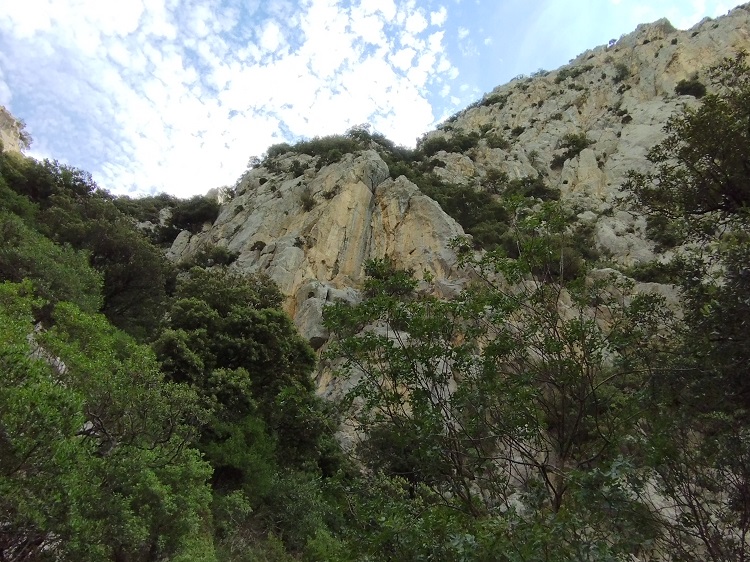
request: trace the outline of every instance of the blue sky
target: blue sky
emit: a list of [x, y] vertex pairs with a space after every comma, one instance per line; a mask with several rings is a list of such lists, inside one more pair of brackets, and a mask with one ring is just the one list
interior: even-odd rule
[[395, 142], [407, 145], [448, 116], [518, 74], [559, 67], [582, 52], [632, 31], [637, 24], [665, 17], [684, 30], [705, 17], [720, 17], [739, 2], [733, 0], [111, 0], [19, 0], [7, 3], [0, 12], [0, 102], [25, 121], [34, 142], [30, 156], [51, 157], [92, 172], [99, 185], [117, 194], [166, 192], [185, 197], [235, 182], [252, 155], [259, 155], [272, 143], [346, 131], [350, 126], [367, 122]]

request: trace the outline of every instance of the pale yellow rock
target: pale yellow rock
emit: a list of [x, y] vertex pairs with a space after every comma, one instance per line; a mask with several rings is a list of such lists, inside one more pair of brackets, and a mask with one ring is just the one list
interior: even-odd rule
[[[441, 210], [438, 204], [421, 193], [417, 187], [402, 177], [394, 181], [389, 178], [387, 166], [374, 150], [348, 156], [340, 162], [293, 179], [282, 173], [273, 174], [262, 168], [251, 171], [245, 182], [250, 188], [231, 202], [222, 212], [210, 230], [193, 236], [186, 232], [180, 234], [168, 253], [175, 262], [184, 259], [205, 244], [225, 243], [229, 249], [241, 254], [233, 267], [253, 273], [264, 273], [276, 282], [287, 299], [285, 308], [305, 334], [318, 346], [324, 335], [318, 318], [326, 299], [310, 288], [312, 282], [331, 291], [344, 291], [347, 300], [354, 298], [345, 291], [360, 287], [364, 279], [364, 266], [369, 259], [389, 257], [399, 268], [412, 268], [419, 279], [425, 271], [440, 280], [458, 276], [455, 254], [449, 246], [452, 239], [463, 234], [461, 227]], [[309, 193], [315, 203], [307, 210], [302, 203], [304, 193]], [[268, 180], [261, 184], [260, 176]]]
[[5, 152], [16, 152], [20, 153], [27, 148], [26, 143], [23, 137], [23, 129], [21, 123], [4, 107], [0, 105], [0, 140], [2, 143], [2, 150]]

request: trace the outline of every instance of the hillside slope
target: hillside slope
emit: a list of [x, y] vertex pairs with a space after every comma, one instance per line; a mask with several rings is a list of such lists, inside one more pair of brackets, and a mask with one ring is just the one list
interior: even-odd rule
[[400, 176], [405, 168], [410, 179], [486, 192], [501, 200], [515, 180], [533, 200], [535, 185], [546, 192], [558, 193], [593, 238], [592, 246], [612, 263], [627, 267], [658, 259], [657, 245], [648, 237], [646, 220], [630, 209], [622, 185], [628, 170], [645, 171], [647, 150], [664, 137], [663, 127], [668, 117], [683, 107], [698, 104], [695, 95], [680, 95], [674, 91], [680, 81], [705, 84], [707, 67], [750, 46], [750, 7], [743, 5], [716, 21], [705, 20], [686, 31], [675, 30], [666, 19], [642, 25], [616, 42], [584, 52], [564, 68], [519, 78], [499, 87], [422, 138], [415, 153], [403, 157], [404, 152], [376, 135], [356, 144], [354, 137], [308, 141], [306, 148], [279, 145], [238, 181], [234, 197], [224, 204], [216, 223], [199, 234], [180, 233], [168, 255], [178, 262], [214, 244], [240, 254], [233, 267], [270, 276], [288, 298], [286, 307], [301, 331], [317, 348], [327, 339], [320, 320], [323, 304], [333, 300], [356, 300], [367, 260], [389, 256], [397, 267], [429, 272], [449, 296], [459, 287], [464, 276], [458, 269], [450, 241], [464, 230], [423, 192], [428, 190]]

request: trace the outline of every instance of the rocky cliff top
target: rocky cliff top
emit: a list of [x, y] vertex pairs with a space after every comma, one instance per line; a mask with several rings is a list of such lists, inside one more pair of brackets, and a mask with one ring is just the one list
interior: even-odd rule
[[21, 152], [29, 147], [31, 140], [24, 128], [24, 124], [11, 115], [5, 107], [0, 106], [0, 141], [3, 151], [8, 151]]

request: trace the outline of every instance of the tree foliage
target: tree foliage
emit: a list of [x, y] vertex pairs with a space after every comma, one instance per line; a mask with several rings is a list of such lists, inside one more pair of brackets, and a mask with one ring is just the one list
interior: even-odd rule
[[733, 59], [728, 59], [711, 70], [709, 76], [719, 92], [704, 97], [700, 106], [694, 109], [688, 108], [670, 118], [665, 126], [666, 138], [650, 150], [648, 156], [655, 169], [647, 174], [631, 173], [627, 185], [650, 211], [674, 218], [690, 219], [689, 224], [695, 234], [702, 232], [710, 236], [714, 236], [714, 228], [727, 219], [747, 219], [747, 207], [750, 202], [750, 161], [747, 156], [750, 152], [750, 74], [744, 53]]
[[[654, 530], [639, 525], [638, 516], [647, 508], [615, 484], [633, 460], [622, 453], [639, 440], [637, 422], [647, 400], [656, 362], [665, 351], [660, 337], [669, 327], [670, 318], [657, 295], [631, 295], [629, 283], [616, 276], [587, 276], [582, 269], [571, 279], [551, 263], [564, 264], [564, 244], [560, 244], [561, 223], [555, 224], [554, 214], [530, 215], [515, 225], [519, 254], [514, 259], [497, 252], [473, 259], [467, 247], [462, 253], [479, 282], [450, 302], [415, 290], [415, 282], [383, 261], [370, 264], [366, 300], [355, 306], [335, 305], [326, 312], [328, 326], [337, 336], [335, 354], [345, 356], [347, 373], [359, 381], [348, 397], [363, 438], [358, 455], [373, 473], [405, 482], [407, 496], [427, 502], [426, 510], [446, 506], [477, 522], [497, 517], [504, 524], [544, 534], [539, 548], [549, 548], [554, 535], [571, 549], [571, 560], [586, 549], [636, 553], [654, 538]], [[489, 549], [494, 557], [504, 548], [521, 548], [510, 535], [502, 546]], [[603, 514], [616, 505], [617, 518], [601, 525]], [[542, 550], [530, 550], [531, 559], [547, 559]], [[618, 534], [627, 529], [628, 541], [620, 541]], [[594, 501], [598, 493], [607, 498], [603, 503]], [[577, 537], [575, 527], [588, 529]], [[536, 519], [544, 512], [549, 520]]]
[[750, 286], [747, 265], [750, 254], [750, 236], [748, 218], [750, 163], [748, 159], [750, 116], [750, 72], [744, 52], [724, 61], [708, 72], [717, 91], [704, 97], [701, 105], [672, 117], [664, 128], [668, 136], [648, 154], [656, 169], [648, 174], [631, 173], [628, 183], [643, 210], [682, 233], [682, 241], [689, 243], [674, 262], [685, 311], [676, 354], [668, 370], [655, 387], [664, 408], [652, 420], [657, 456], [654, 474], [661, 493], [677, 507], [679, 515], [668, 529], [669, 549], [684, 560], [747, 560], [750, 513], [748, 457], [748, 408], [750, 404], [750, 362], [747, 320], [750, 316]]
[[5, 560], [151, 560], [183, 556], [198, 560], [211, 560], [211, 538], [200, 525], [211, 500], [205, 482], [210, 469], [188, 442], [193, 431], [191, 421], [201, 413], [193, 393], [184, 387], [164, 383], [152, 353], [109, 325], [103, 317], [82, 312], [76, 306], [62, 302], [54, 308], [54, 328], [40, 332], [34, 330], [29, 285], [6, 284], [0, 286], [2, 346], [0, 358], [4, 375], [1, 383], [0, 492], [1, 516], [0, 552]]

